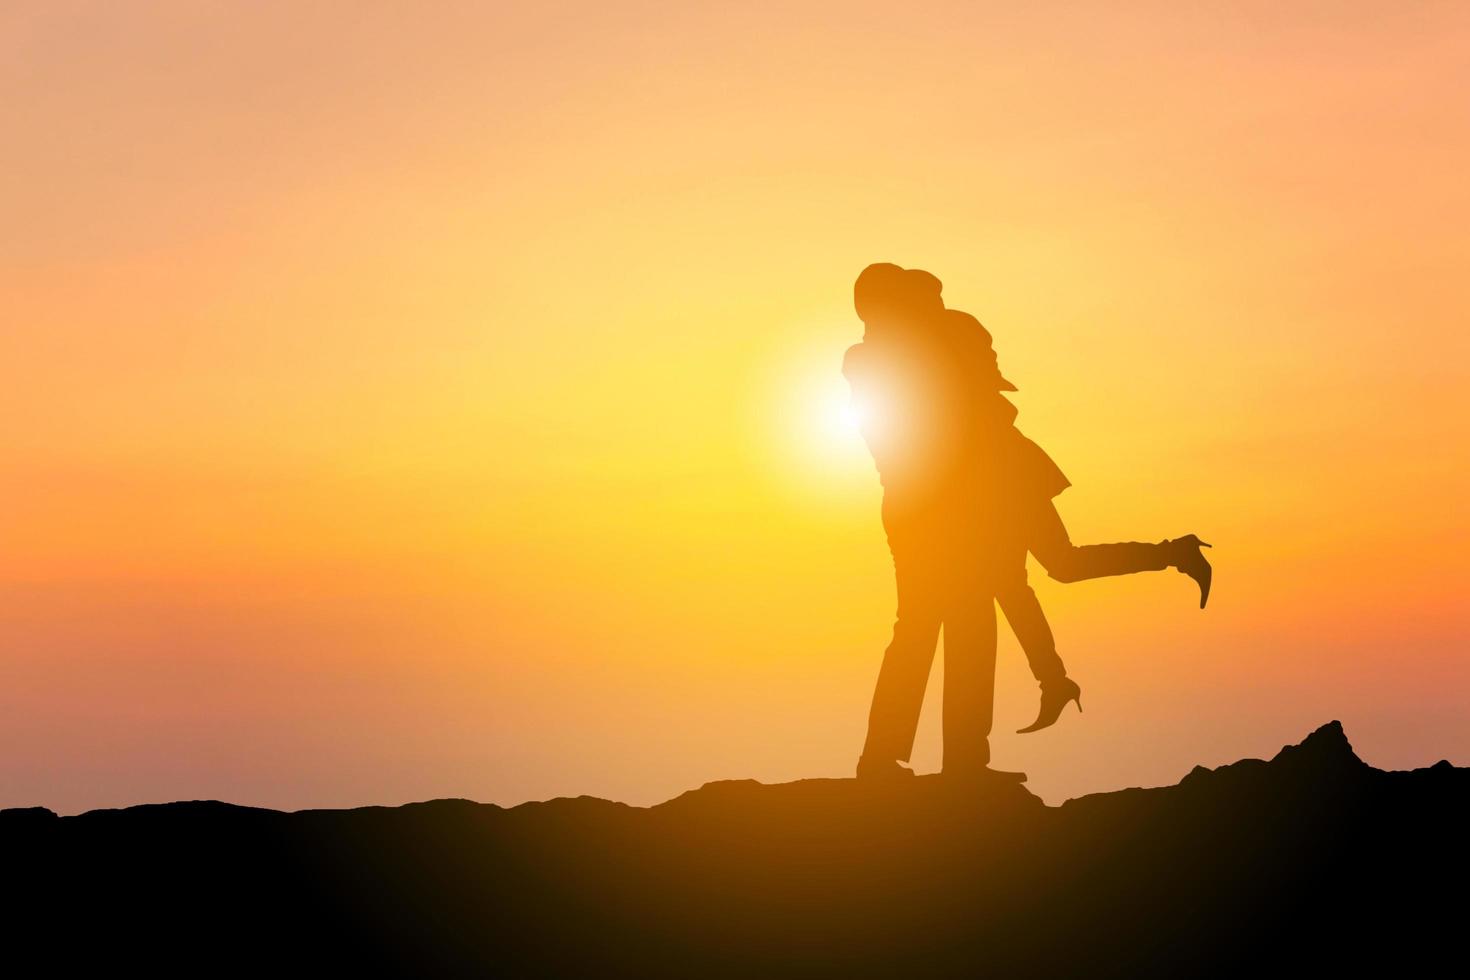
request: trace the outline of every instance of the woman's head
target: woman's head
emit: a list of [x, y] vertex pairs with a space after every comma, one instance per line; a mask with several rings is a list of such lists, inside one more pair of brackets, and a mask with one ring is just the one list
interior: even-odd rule
[[998, 367], [998, 357], [994, 349], [992, 335], [974, 316], [958, 309], [946, 309], [943, 314], [946, 327], [956, 333], [961, 343], [961, 349], [970, 352], [975, 360], [971, 367], [978, 371], [987, 385], [993, 383], [999, 391], [1016, 391], [1016, 387], [1002, 376]]
[[929, 272], [919, 269], [909, 269], [904, 271], [911, 312], [919, 316], [925, 317], [942, 315], [945, 309], [942, 297], [942, 282]]
[[983, 341], [984, 347], [993, 348], [993, 337], [985, 327], [972, 315], [959, 309], [946, 309], [944, 313], [947, 325], [959, 330], [966, 331], [971, 335], [978, 335]]

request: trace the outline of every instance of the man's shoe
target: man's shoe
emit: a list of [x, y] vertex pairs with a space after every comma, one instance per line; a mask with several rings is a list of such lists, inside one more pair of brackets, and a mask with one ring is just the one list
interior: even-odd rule
[[1005, 782], [1025, 782], [1027, 779], [1027, 773], [1019, 771], [996, 770], [987, 766], [983, 771], [987, 778]]
[[902, 781], [916, 777], [916, 773], [893, 759], [869, 760], [864, 756], [859, 759], [856, 771], [857, 779], [872, 781]]
[[948, 780], [961, 780], [984, 783], [994, 783], [1025, 782], [1027, 778], [1027, 773], [1017, 771], [997, 770], [988, 766], [978, 767], [956, 767], [952, 766], [942, 770], [942, 775]]

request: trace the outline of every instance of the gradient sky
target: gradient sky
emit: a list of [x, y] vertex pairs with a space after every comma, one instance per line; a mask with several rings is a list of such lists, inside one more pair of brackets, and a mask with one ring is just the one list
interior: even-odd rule
[[[1467, 433], [1470, 372], [1470, 7], [1459, 3], [757, 4], [46, 3], [0, 6], [0, 807], [41, 804], [62, 812], [191, 798], [295, 809], [462, 797], [501, 804], [587, 793], [647, 805], [712, 779], [850, 776], [895, 603], [874, 467], [843, 413], [842, 351], [862, 335], [851, 307], [851, 280], [873, 260], [927, 268], [993, 332], [1024, 431], [1048, 448], [1074, 483], [1056, 502], [1078, 542], [1198, 535], [1214, 544], [1215, 588], [1203, 613], [1192, 581], [1172, 571], [1063, 586], [1030, 567], [1087, 710], [1027, 736], [1038, 694], [1011, 633], [1001, 625], [993, 756], [1052, 804], [1084, 792], [1174, 782], [1192, 767], [1268, 755], [1333, 718], [1374, 766], [1470, 765]], [[939, 767], [937, 670], [913, 763]]]

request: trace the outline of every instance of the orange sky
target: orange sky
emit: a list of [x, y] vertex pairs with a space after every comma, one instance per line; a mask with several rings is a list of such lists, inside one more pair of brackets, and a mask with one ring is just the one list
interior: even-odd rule
[[[1462, 4], [1057, 5], [731, 4], [354, 4], [46, 3], [0, 9], [0, 412], [0, 806], [45, 805], [61, 812], [199, 797], [289, 809], [462, 797], [500, 803], [584, 793], [649, 804], [711, 779], [850, 776], [895, 600], [872, 461], [842, 416], [841, 352], [862, 335], [850, 305], [852, 278], [873, 260], [927, 268], [993, 331], [1023, 430], [1049, 449], [1074, 483], [1057, 501], [1077, 542], [1198, 535], [1215, 545], [1216, 588], [1202, 613], [1191, 581], [1171, 571], [1064, 586], [1031, 574], [1088, 709], [1025, 737], [1038, 695], [1012, 636], [1001, 626], [994, 758], [1051, 803], [1088, 791], [1175, 781], [1193, 766], [1267, 754], [1337, 717], [1366, 761], [1388, 769], [1470, 760], [1467, 461], [1470, 276], [1470, 11]], [[921, 772], [939, 766], [937, 672], [913, 762]]]

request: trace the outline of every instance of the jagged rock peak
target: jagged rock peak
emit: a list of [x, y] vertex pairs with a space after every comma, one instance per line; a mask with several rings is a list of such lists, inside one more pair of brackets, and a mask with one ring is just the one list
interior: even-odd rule
[[1367, 766], [1355, 753], [1339, 720], [1333, 719], [1312, 732], [1298, 744], [1285, 746], [1272, 758], [1272, 762], [1283, 762], [1295, 765], [1307, 764], [1315, 766], [1329, 765], [1339, 767], [1362, 767]]

